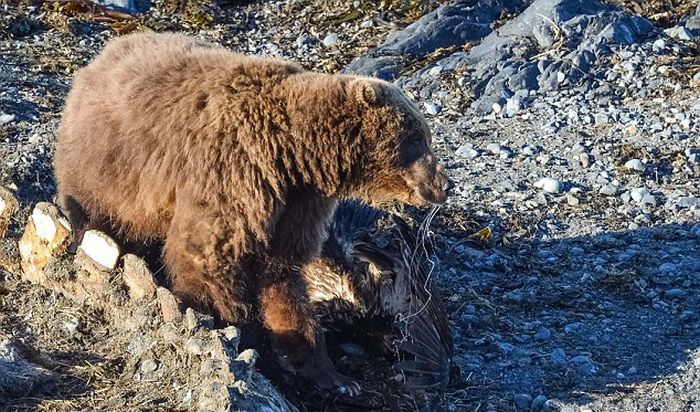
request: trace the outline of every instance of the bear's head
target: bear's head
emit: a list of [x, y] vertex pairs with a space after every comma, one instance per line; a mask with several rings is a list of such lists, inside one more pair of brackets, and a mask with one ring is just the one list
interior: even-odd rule
[[361, 178], [352, 190], [352, 194], [366, 202], [375, 205], [397, 201], [421, 207], [431, 204], [443, 203], [446, 199], [446, 192], [448, 181], [444, 168], [437, 160], [431, 149], [432, 139], [427, 122], [415, 105], [395, 86], [389, 83], [372, 78], [354, 77], [348, 83], [349, 104], [354, 105], [353, 112], [360, 114], [361, 121], [358, 139], [360, 144], [360, 160], [357, 167]]

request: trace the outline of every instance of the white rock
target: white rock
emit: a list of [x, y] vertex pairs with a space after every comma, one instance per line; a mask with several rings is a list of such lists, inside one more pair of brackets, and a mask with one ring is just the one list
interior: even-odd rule
[[497, 155], [501, 152], [502, 148], [499, 144], [493, 143], [489, 144], [488, 144], [486, 148], [489, 152], [495, 155]]
[[429, 70], [429, 75], [432, 76], [437, 76], [441, 73], [443, 69], [441, 65], [440, 67], [439, 65], [434, 67]]
[[609, 184], [602, 186], [599, 192], [601, 194], [607, 196], [614, 196], [616, 195], [618, 191], [618, 187], [614, 185], [610, 184]]
[[692, 40], [693, 36], [692, 32], [689, 31], [686, 27], [682, 26], [677, 26], [664, 30], [664, 33], [670, 37], [678, 40], [687, 41]]
[[32, 220], [34, 224], [37, 235], [42, 239], [48, 242], [53, 240], [56, 235], [57, 229], [56, 224], [53, 218], [43, 210], [37, 207], [35, 207], [32, 213]]
[[503, 108], [501, 104], [497, 103], [494, 103], [492, 106], [493, 111], [497, 114], [501, 112]]
[[116, 242], [103, 233], [95, 230], [89, 230], [85, 232], [82, 242], [79, 247], [83, 252], [95, 262], [108, 269], [114, 269], [118, 258], [120, 254], [120, 250]]
[[437, 105], [431, 102], [424, 102], [424, 107], [427, 114], [432, 115], [437, 115], [441, 110], [441, 108]]
[[639, 171], [643, 171], [647, 168], [646, 167], [644, 163], [638, 159], [629, 159], [624, 165], [624, 167], [631, 170]]
[[535, 183], [535, 187], [539, 188], [549, 193], [562, 193], [564, 184], [559, 180], [554, 178], [543, 178]]
[[455, 152], [456, 155], [470, 159], [474, 159], [474, 158], [478, 157], [479, 153], [478, 150], [477, 150], [472, 147], [468, 145], [461, 145]]
[[334, 33], [331, 33], [324, 38], [322, 42], [323, 43], [325, 47], [331, 47], [335, 45], [338, 42], [339, 38], [338, 34]]
[[650, 195], [650, 192], [645, 188], [635, 188], [631, 190], [630, 194], [632, 199], [636, 202], [642, 202], [642, 201], [645, 197]]
[[0, 114], [0, 124], [6, 124], [12, 122], [15, 118], [15, 116], [10, 114], [8, 114], [2, 113], [4, 114]]

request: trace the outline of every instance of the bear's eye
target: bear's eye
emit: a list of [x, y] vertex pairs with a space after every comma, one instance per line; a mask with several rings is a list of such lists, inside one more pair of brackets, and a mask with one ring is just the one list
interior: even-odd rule
[[420, 158], [424, 153], [426, 149], [426, 143], [424, 137], [419, 133], [412, 133], [405, 139], [402, 145], [403, 146], [401, 151], [402, 155], [401, 158], [401, 162], [402, 166], [408, 166]]

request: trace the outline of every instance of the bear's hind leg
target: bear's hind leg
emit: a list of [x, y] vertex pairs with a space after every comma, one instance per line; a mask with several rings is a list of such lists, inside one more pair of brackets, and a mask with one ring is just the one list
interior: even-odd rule
[[204, 216], [189, 212], [180, 214], [176, 211], [167, 234], [163, 251], [163, 255], [170, 279], [172, 292], [181, 299], [184, 304], [195, 309], [207, 311], [212, 309], [218, 320], [227, 323], [240, 325], [250, 320], [252, 299], [244, 274], [229, 257], [224, 256], [224, 252], [220, 250], [225, 234], [222, 230], [223, 225], [216, 219], [208, 219]]
[[287, 358], [290, 364], [302, 374], [322, 388], [336, 387], [352, 396], [360, 393], [360, 386], [351, 379], [337, 372], [328, 355], [323, 329], [314, 315], [301, 275], [294, 269], [288, 269], [281, 264], [273, 269], [268, 267], [264, 282], [261, 286], [260, 303], [264, 325], [271, 333], [273, 342]]

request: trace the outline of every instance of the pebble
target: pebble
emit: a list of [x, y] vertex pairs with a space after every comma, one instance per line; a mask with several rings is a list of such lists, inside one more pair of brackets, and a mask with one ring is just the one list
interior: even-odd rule
[[548, 193], [561, 193], [564, 188], [564, 184], [560, 180], [553, 178], [544, 178], [537, 181], [534, 186], [541, 189]]
[[695, 237], [696, 238], [700, 238], [700, 223], [698, 223], [691, 227], [690, 232], [691, 236]]
[[629, 159], [624, 165], [625, 168], [637, 171], [643, 171], [647, 168], [646, 167], [643, 162], [638, 159]]
[[533, 401], [532, 397], [528, 394], [518, 394], [514, 396], [514, 402], [517, 408], [520, 409], [526, 409], [531, 408], [531, 405]]
[[472, 146], [468, 145], [461, 145], [455, 152], [456, 155], [470, 159], [473, 159], [479, 156], [479, 151], [473, 148]]
[[538, 411], [542, 410], [547, 401], [548, 400], [546, 396], [543, 395], [539, 395], [534, 398], [530, 407], [531, 407], [531, 411]]
[[441, 112], [441, 107], [431, 102], [424, 102], [424, 107], [427, 114], [432, 115], [436, 115]]
[[434, 77], [439, 75], [442, 71], [443, 70], [442, 66], [439, 66], [439, 65], [430, 69], [428, 73], [429, 73], [429, 75]]
[[487, 145], [486, 150], [495, 155], [501, 154], [500, 153], [502, 149], [503, 151], [503, 147], [501, 145], [494, 143], [492, 143]]
[[157, 370], [158, 366], [157, 362], [151, 359], [147, 359], [147, 360], [142, 361], [140, 368], [141, 372], [146, 373], [155, 372], [153, 371]]
[[15, 118], [15, 116], [10, 114], [6, 114], [2, 113], [4, 114], [0, 114], [0, 124], [6, 124], [12, 122]]
[[596, 115], [595, 113], [594, 120], [596, 125], [601, 125], [608, 124], [609, 122], [609, 116], [603, 113], [597, 113]]
[[546, 341], [550, 339], [551, 335], [551, 331], [547, 328], [542, 328], [534, 335], [535, 339], [542, 341]]
[[589, 167], [591, 163], [590, 160], [590, 156], [588, 153], [584, 152], [583, 152], [578, 155], [580, 164], [581, 163], [582, 168], [587, 168]]
[[605, 185], [600, 188], [599, 192], [601, 194], [607, 196], [615, 196], [618, 192], [618, 187], [614, 185], [610, 184]]
[[552, 364], [557, 365], [565, 364], [567, 360], [567, 358], [566, 354], [564, 350], [560, 348], [556, 348], [551, 352], [550, 356], [550, 360]]
[[641, 203], [646, 197], [650, 195], [649, 191], [645, 188], [635, 188], [631, 190], [630, 195], [632, 199], [636, 202]]
[[677, 26], [664, 30], [665, 34], [677, 40], [688, 41], [692, 40], [693, 36], [692, 32], [683, 26]]
[[324, 38], [322, 42], [325, 47], [331, 47], [335, 45], [338, 42], [339, 38], [338, 34], [334, 33], [331, 33]]

